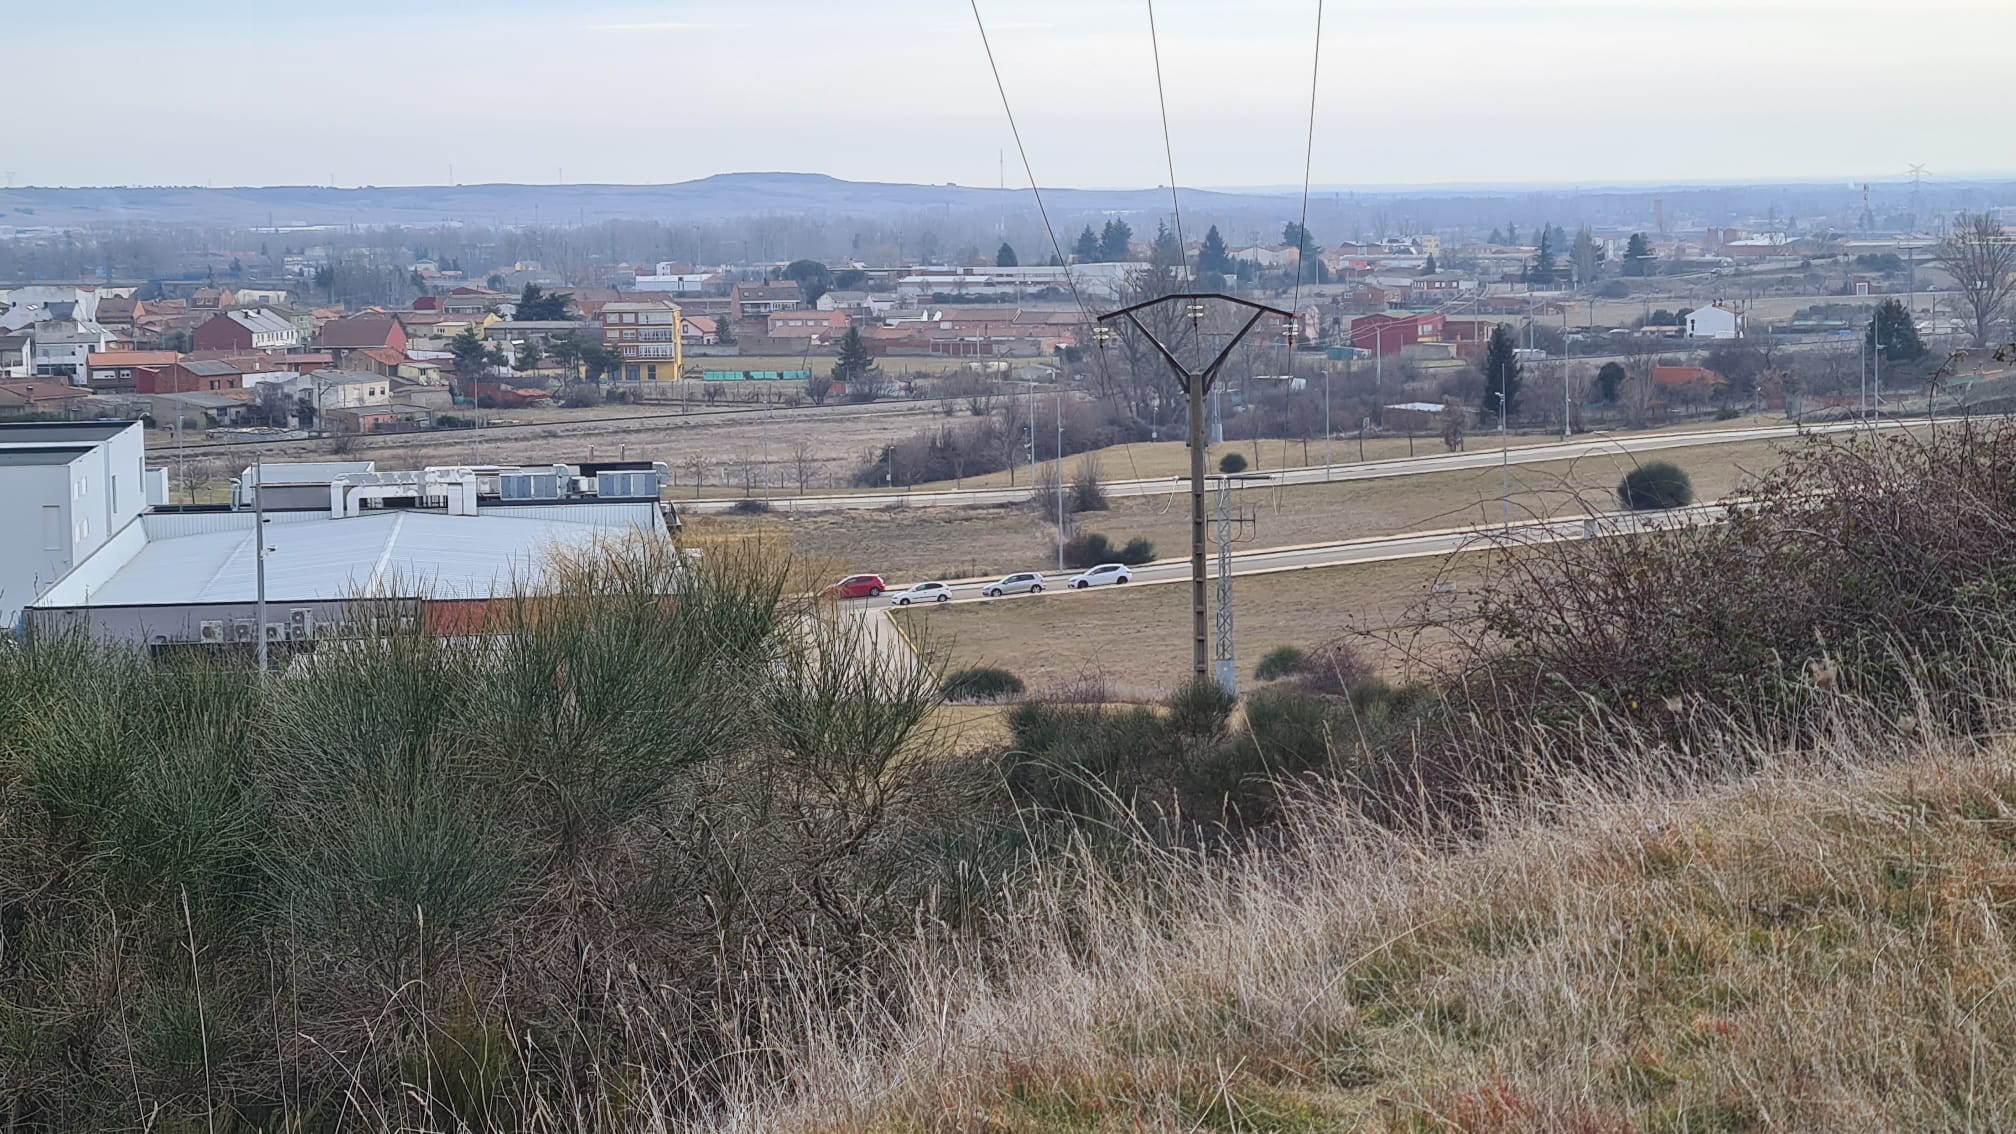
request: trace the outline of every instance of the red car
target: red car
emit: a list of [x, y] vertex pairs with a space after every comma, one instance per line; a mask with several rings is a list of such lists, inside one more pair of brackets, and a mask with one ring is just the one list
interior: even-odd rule
[[828, 596], [840, 599], [874, 598], [882, 595], [886, 588], [883, 580], [879, 575], [866, 574], [850, 576], [828, 588]]

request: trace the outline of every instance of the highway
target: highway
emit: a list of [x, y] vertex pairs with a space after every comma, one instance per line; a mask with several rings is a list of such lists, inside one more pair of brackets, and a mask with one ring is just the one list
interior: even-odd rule
[[[1509, 449], [1509, 463], [1516, 465], [1576, 459], [1602, 454], [1636, 454], [1701, 445], [1789, 439], [1804, 433], [1836, 433], [1869, 428], [1865, 422], [1838, 422], [1804, 427], [1793, 425], [1623, 436], [1595, 433], [1573, 441]], [[1295, 467], [1274, 471], [1264, 485], [1300, 485], [1367, 480], [1494, 467], [1506, 459], [1496, 446], [1440, 454], [1349, 464]], [[997, 505], [1027, 501], [1032, 489], [1025, 487], [895, 493], [864, 493], [772, 498], [768, 503], [773, 512], [821, 512], [892, 507], [951, 507]], [[1109, 497], [1161, 495], [1180, 490], [1188, 478], [1159, 478], [1105, 482], [1104, 489]], [[726, 513], [738, 502], [731, 500], [680, 501], [678, 508], [686, 514]], [[1899, 428], [1906, 422], [1883, 422], [1883, 428]]]
[[[1371, 562], [1451, 554], [1521, 543], [1529, 544], [1621, 535], [1658, 529], [1718, 522], [1728, 508], [1724, 503], [1658, 512], [1618, 513], [1514, 523], [1509, 530], [1499, 525], [1458, 528], [1249, 552], [1232, 556], [1232, 577], [1343, 566]], [[953, 596], [939, 606], [965, 603], [1051, 600], [1061, 595], [1090, 595], [1135, 587], [1189, 582], [1189, 559], [1158, 560], [1134, 569], [1131, 583], [1076, 591], [1067, 588], [1067, 580], [1077, 572], [1044, 572], [1045, 590], [1040, 594], [988, 599], [980, 593], [994, 579], [946, 580]], [[880, 598], [844, 602], [841, 607], [864, 611], [893, 607], [892, 595], [913, 582], [890, 580], [890, 592]], [[1207, 560], [1207, 575], [1217, 578], [1215, 555]]]

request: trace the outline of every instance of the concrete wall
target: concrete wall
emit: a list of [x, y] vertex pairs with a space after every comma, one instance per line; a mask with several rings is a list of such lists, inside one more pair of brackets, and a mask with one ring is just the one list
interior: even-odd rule
[[0, 549], [0, 626], [14, 626], [22, 607], [31, 602], [72, 567], [71, 514], [71, 471], [66, 464], [0, 467], [0, 532], [7, 533], [5, 547]]

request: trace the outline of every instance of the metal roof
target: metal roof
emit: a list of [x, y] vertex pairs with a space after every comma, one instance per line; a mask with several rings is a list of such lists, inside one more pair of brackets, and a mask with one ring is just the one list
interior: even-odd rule
[[376, 471], [374, 461], [340, 462], [267, 462], [262, 465], [246, 466], [239, 479], [247, 487], [256, 486], [262, 482], [273, 485], [294, 485], [331, 484], [336, 478], [356, 473], [370, 473]]
[[0, 423], [0, 448], [18, 444], [39, 445], [75, 442], [90, 444], [102, 443], [130, 429], [141, 429], [140, 422], [122, 421], [93, 422], [36, 422]]
[[[437, 513], [403, 511], [362, 517], [267, 525], [267, 598], [272, 604], [363, 597], [485, 598], [520, 587], [536, 588], [544, 582], [546, 557], [554, 549], [586, 549], [604, 537], [624, 535], [631, 528], [519, 517], [456, 517]], [[253, 514], [239, 511], [239, 530], [151, 540], [103, 585], [87, 595], [65, 594], [60, 586], [41, 599], [41, 607], [242, 603], [257, 600]]]

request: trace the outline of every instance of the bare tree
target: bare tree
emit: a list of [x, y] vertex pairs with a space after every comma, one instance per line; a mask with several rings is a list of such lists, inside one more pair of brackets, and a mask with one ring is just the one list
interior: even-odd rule
[[1973, 346], [1980, 347], [1988, 345], [1991, 327], [2016, 290], [2016, 244], [1998, 222], [1987, 214], [1962, 214], [1956, 219], [1951, 235], [1939, 244], [1931, 262], [1951, 276], [1972, 322]]
[[706, 457], [695, 454], [688, 457], [683, 463], [684, 467], [691, 475], [694, 499], [700, 497], [710, 463]]
[[789, 458], [795, 484], [799, 495], [805, 494], [818, 466], [817, 460], [813, 449], [809, 442], [803, 440], [794, 443], [790, 451]]

